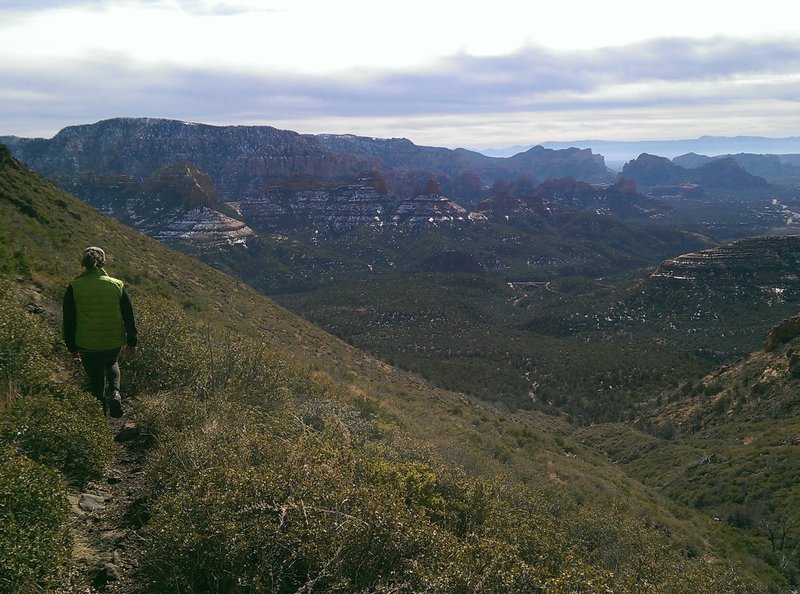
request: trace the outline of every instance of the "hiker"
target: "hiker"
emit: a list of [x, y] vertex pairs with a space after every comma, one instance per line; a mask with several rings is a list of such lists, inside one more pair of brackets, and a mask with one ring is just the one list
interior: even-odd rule
[[122, 347], [126, 345], [126, 356], [132, 358], [136, 355], [137, 333], [132, 304], [123, 282], [108, 275], [104, 268], [106, 261], [105, 253], [101, 248], [92, 246], [84, 249], [80, 264], [86, 270], [70, 283], [63, 298], [63, 325], [65, 342], [74, 359], [81, 361], [89, 380], [91, 393], [101, 402], [105, 414], [117, 418], [122, 417], [122, 405], [120, 391], [120, 373], [118, 360]]

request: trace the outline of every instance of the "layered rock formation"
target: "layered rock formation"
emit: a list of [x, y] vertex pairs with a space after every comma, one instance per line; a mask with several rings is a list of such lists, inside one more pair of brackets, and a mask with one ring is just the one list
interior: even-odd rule
[[521, 217], [547, 217], [562, 213], [584, 211], [605, 215], [610, 215], [623, 219], [655, 219], [669, 210], [664, 204], [647, 198], [637, 192], [635, 183], [623, 179], [610, 186], [595, 186], [569, 177], [546, 181], [537, 187], [526, 188], [518, 187], [510, 188], [511, 191], [503, 191], [484, 201], [478, 207], [478, 211], [486, 214], [490, 217], [511, 219]]
[[351, 182], [327, 188], [322, 187], [294, 190], [291, 183], [267, 187], [260, 195], [249, 195], [238, 202], [238, 208], [244, 220], [255, 229], [269, 232], [313, 229], [341, 232], [365, 225], [381, 227], [388, 225], [416, 225], [469, 219], [469, 212], [465, 208], [438, 194], [418, 194], [404, 198], [386, 191], [386, 184], [381, 176], [373, 173], [360, 176]]
[[236, 244], [246, 244], [248, 240], [254, 238], [254, 231], [243, 222], [227, 216], [217, 211], [202, 205], [198, 205], [186, 211], [177, 212], [167, 216], [155, 226], [151, 227], [142, 226], [141, 230], [158, 240], [168, 244], [179, 243], [188, 244], [195, 249], [206, 250]]
[[218, 192], [210, 177], [189, 163], [180, 163], [161, 170], [142, 182], [131, 176], [107, 176], [85, 175], [60, 180], [62, 185], [102, 212], [110, 215], [166, 243], [184, 243], [200, 249], [209, 249], [225, 245], [245, 243], [254, 236], [253, 230], [242, 221], [234, 209], [217, 201]]
[[769, 295], [780, 301], [794, 298], [800, 290], [800, 236], [787, 236], [746, 239], [665, 260], [651, 275], [650, 282], [666, 282], [693, 287], [721, 291], [756, 290]]
[[126, 175], [143, 180], [161, 169], [182, 161], [190, 162], [212, 177], [223, 201], [234, 201], [273, 178], [284, 180], [296, 175], [308, 175], [327, 180], [347, 180], [364, 171], [382, 170], [390, 184], [389, 190], [404, 195], [414, 191], [403, 182], [414, 183], [413, 171], [459, 184], [471, 175], [477, 175], [486, 185], [497, 179], [530, 176], [537, 179], [570, 175], [589, 181], [607, 181], [613, 179], [601, 156], [577, 149], [554, 150], [537, 147], [509, 159], [488, 157], [471, 151], [418, 146], [405, 139], [380, 139], [341, 135], [303, 135], [266, 126], [210, 126], [169, 120], [122, 118], [66, 128], [51, 139], [7, 139], [15, 156], [40, 173], [50, 176], [72, 177], [89, 173], [97, 175]]

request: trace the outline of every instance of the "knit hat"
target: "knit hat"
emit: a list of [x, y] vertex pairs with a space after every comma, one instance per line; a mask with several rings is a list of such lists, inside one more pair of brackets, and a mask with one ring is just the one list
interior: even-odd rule
[[104, 250], [98, 247], [90, 246], [85, 249], [81, 259], [81, 263], [84, 268], [90, 268], [103, 267], [106, 262], [106, 258]]

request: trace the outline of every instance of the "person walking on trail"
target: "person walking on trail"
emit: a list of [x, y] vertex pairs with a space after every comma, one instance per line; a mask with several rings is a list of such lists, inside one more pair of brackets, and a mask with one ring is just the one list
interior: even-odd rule
[[63, 326], [65, 342], [74, 359], [81, 361], [89, 380], [91, 393], [101, 402], [105, 414], [117, 418], [122, 417], [122, 405], [120, 391], [120, 373], [118, 360], [122, 347], [126, 346], [126, 355], [131, 358], [136, 355], [137, 333], [132, 303], [123, 282], [108, 275], [104, 268], [106, 261], [105, 253], [101, 248], [92, 246], [84, 249], [81, 261], [84, 271], [69, 284], [63, 299]]

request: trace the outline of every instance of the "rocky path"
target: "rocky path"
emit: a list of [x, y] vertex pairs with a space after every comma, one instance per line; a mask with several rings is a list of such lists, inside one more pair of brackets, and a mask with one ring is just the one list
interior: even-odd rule
[[114, 461], [100, 480], [88, 483], [81, 491], [71, 491], [69, 495], [74, 541], [73, 562], [64, 584], [57, 590], [57, 594], [89, 594], [101, 592], [128, 594], [133, 592], [131, 575], [135, 570], [139, 536], [137, 532], [147, 519], [141, 493], [144, 453], [139, 432], [135, 424], [124, 418], [108, 419], [109, 427], [115, 436], [116, 455]]

